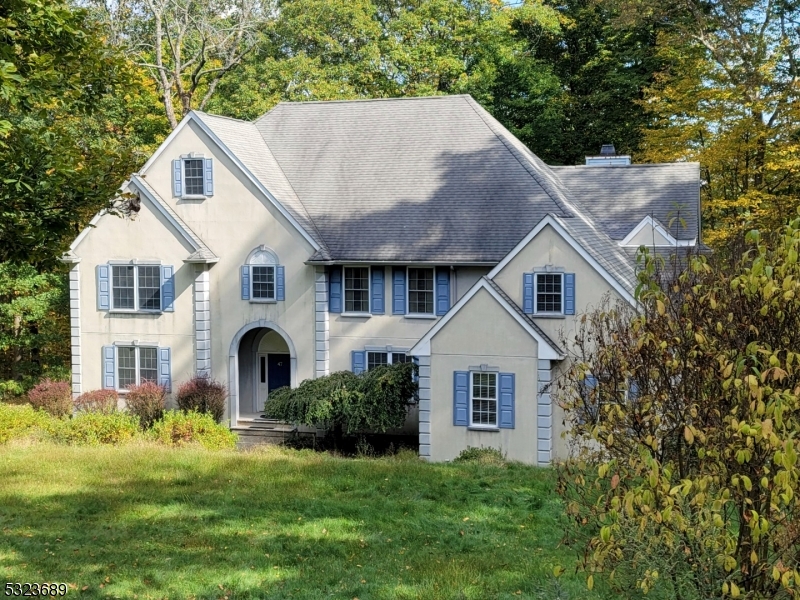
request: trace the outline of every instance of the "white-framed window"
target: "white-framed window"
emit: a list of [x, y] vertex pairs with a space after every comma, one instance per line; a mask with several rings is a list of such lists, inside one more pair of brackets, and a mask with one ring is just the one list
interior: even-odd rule
[[491, 372], [471, 372], [470, 418], [470, 426], [479, 427], [497, 427], [498, 419], [497, 373]]
[[421, 267], [409, 267], [407, 271], [407, 297], [408, 314], [435, 315], [435, 277], [433, 268]]
[[204, 181], [204, 158], [191, 157], [182, 159], [184, 190], [184, 196], [205, 196]]
[[251, 292], [250, 301], [272, 302], [276, 300], [276, 278], [277, 258], [273, 252], [265, 248], [260, 248], [251, 254], [248, 259], [248, 264], [250, 272]]
[[111, 289], [111, 309], [121, 311], [161, 311], [161, 265], [111, 265], [111, 271], [112, 284]]
[[539, 313], [560, 314], [564, 314], [564, 288], [563, 273], [535, 273], [535, 290], [534, 297], [535, 303], [534, 312]]
[[370, 313], [370, 267], [357, 267], [344, 267], [344, 313]]
[[394, 364], [411, 362], [411, 358], [406, 353], [402, 352], [374, 351], [367, 351], [367, 370], [383, 365], [387, 365]]
[[117, 355], [116, 359], [117, 371], [117, 389], [125, 390], [132, 385], [139, 385], [145, 381], [158, 382], [158, 348], [149, 346], [116, 346]]

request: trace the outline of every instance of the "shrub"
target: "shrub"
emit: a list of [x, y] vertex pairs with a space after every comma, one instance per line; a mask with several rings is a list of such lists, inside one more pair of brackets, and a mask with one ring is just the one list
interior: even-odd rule
[[153, 424], [151, 435], [156, 441], [172, 446], [180, 446], [192, 443], [197, 443], [209, 450], [228, 449], [235, 447], [237, 436], [225, 426], [218, 424], [210, 414], [193, 411], [166, 411], [161, 419]]
[[324, 377], [304, 381], [296, 389], [282, 388], [273, 392], [265, 408], [265, 414], [271, 418], [312, 426], [327, 426], [351, 434], [364, 431], [384, 432], [388, 429], [400, 427], [404, 424], [409, 405], [415, 402], [418, 385], [412, 378], [416, 367], [413, 363], [400, 363], [374, 368], [358, 376], [345, 370]]
[[502, 452], [498, 449], [490, 447], [468, 447], [460, 453], [458, 457], [452, 462], [463, 463], [473, 463], [495, 465], [506, 465], [506, 459]]
[[23, 438], [34, 434], [38, 431], [47, 431], [54, 418], [44, 411], [36, 409], [29, 405], [11, 405], [0, 402], [0, 445], [14, 439]]
[[564, 409], [577, 455], [560, 468], [558, 491], [564, 498], [578, 548], [590, 577], [603, 578], [617, 595], [693, 599], [729, 597], [764, 598], [796, 598], [800, 579], [796, 525], [800, 520], [800, 463], [800, 364], [797, 339], [800, 323], [800, 222], [798, 218], [767, 244], [756, 231], [747, 235], [751, 247], [732, 268], [715, 267], [703, 255], [689, 259], [688, 268], [665, 277], [648, 257], [639, 278], [637, 309], [604, 305], [584, 316], [571, 336], [572, 363], [556, 380], [555, 398]]
[[74, 405], [77, 411], [83, 413], [87, 412], [108, 414], [117, 411], [119, 395], [115, 390], [104, 389], [100, 390], [95, 390], [83, 393], [74, 401]]
[[224, 385], [206, 376], [196, 376], [182, 384], [178, 390], [176, 397], [177, 404], [181, 410], [210, 414], [217, 423], [221, 422], [224, 414], [227, 393]]
[[158, 420], [163, 416], [166, 404], [166, 388], [153, 382], [147, 381], [139, 385], [131, 386], [125, 399], [128, 410], [139, 418], [140, 424], [143, 429], [147, 429], [151, 427], [154, 422]]
[[73, 405], [71, 387], [69, 383], [65, 381], [54, 381], [49, 379], [45, 379], [28, 392], [28, 398], [30, 403], [36, 408], [40, 408], [57, 417], [62, 417], [71, 414]]
[[139, 433], [139, 418], [134, 415], [121, 412], [104, 413], [96, 412], [86, 412], [64, 421], [51, 430], [52, 438], [57, 441], [75, 445], [84, 445], [117, 444], [133, 440]]

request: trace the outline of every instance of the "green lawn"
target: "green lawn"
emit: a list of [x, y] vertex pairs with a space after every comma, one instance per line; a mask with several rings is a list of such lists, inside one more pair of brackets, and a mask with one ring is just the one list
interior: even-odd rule
[[[0, 447], [0, 580], [24, 582], [68, 582], [73, 586], [67, 597], [96, 598], [330, 598], [389, 599], [590, 598], [581, 575], [574, 574], [572, 553], [558, 545], [563, 529], [551, 471], [514, 465], [506, 468], [484, 465], [430, 465], [411, 458], [343, 459], [313, 452], [272, 449], [263, 452], [241, 453], [137, 446], [86, 448], [38, 444]], [[551, 576], [554, 564], [568, 565], [567, 574], [557, 581]]]

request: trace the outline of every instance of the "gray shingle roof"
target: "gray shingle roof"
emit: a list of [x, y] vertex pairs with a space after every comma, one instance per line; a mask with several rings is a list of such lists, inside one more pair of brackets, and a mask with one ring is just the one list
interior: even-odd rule
[[[700, 180], [699, 163], [673, 163], [669, 164], [643, 164], [615, 167], [589, 167], [585, 166], [551, 167], [552, 170], [612, 239], [621, 241], [646, 215], [654, 216], [675, 238], [690, 240], [698, 237]], [[687, 224], [684, 228], [668, 227], [670, 220], [676, 214], [676, 206], [680, 206], [680, 214]]]
[[547, 212], [567, 216], [559, 194], [552, 190], [558, 180], [547, 173], [536, 173], [540, 166], [518, 159], [519, 150], [488, 126], [486, 115], [468, 96], [337, 102], [284, 103], [255, 122], [294, 190], [307, 209], [334, 259], [442, 262], [498, 262]]
[[699, 171], [696, 163], [618, 167], [548, 167], [468, 95], [418, 98], [353, 101], [282, 103], [253, 123], [196, 113], [322, 248], [311, 257], [312, 261], [374, 261], [444, 263], [497, 263], [548, 214], [553, 217], [610, 275], [632, 294], [636, 284], [635, 262], [616, 243], [648, 214], [667, 224], [675, 203], [686, 204], [687, 229], [678, 236], [683, 239], [695, 238], [698, 224]]

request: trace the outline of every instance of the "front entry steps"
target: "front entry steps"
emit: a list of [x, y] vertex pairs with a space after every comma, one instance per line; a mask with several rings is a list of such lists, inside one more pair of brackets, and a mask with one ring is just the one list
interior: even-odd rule
[[315, 435], [305, 433], [299, 434], [296, 426], [279, 421], [258, 417], [247, 417], [238, 419], [237, 425], [231, 428], [238, 436], [237, 449], [244, 449], [266, 444], [280, 444], [293, 438], [298, 435]]

